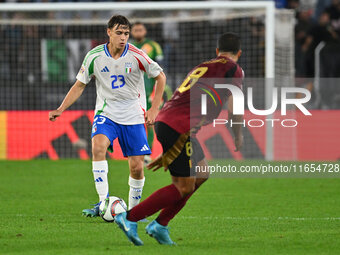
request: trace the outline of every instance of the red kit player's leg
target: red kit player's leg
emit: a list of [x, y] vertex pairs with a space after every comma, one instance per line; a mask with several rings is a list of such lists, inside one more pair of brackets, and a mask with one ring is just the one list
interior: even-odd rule
[[130, 210], [127, 217], [128, 220], [136, 222], [149, 216], [166, 207], [174, 204], [182, 199], [182, 197], [175, 185], [171, 184], [156, 191], [152, 194], [145, 200]]
[[[186, 197], [183, 198], [178, 202], [172, 206], [167, 207], [162, 210], [160, 214], [157, 218], [156, 221], [160, 224], [164, 226], [167, 226], [170, 220], [172, 220], [185, 205], [187, 201], [198, 188], [208, 179], [209, 175], [209, 173], [197, 173], [197, 177], [195, 183], [195, 188], [193, 192]], [[203, 166], [201, 167], [207, 166], [207, 164], [205, 160], [203, 160], [198, 163], [198, 166]], [[205, 169], [207, 168], [203, 168], [201, 169]], [[172, 177], [175, 178], [177, 177]]]
[[130, 210], [128, 214], [127, 219], [131, 221], [138, 221], [153, 214], [162, 209], [171, 206], [173, 206], [178, 203], [184, 198], [192, 194], [195, 188], [195, 177], [173, 177], [173, 184], [167, 186], [158, 190], [141, 203]]

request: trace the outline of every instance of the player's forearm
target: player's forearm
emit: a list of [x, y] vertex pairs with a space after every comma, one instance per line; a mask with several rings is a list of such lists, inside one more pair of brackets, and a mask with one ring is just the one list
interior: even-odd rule
[[78, 81], [76, 81], [76, 82], [71, 88], [65, 97], [58, 109], [59, 110], [63, 112], [64, 111], [68, 108], [80, 97], [84, 90], [86, 85]]
[[156, 82], [155, 83], [155, 93], [154, 97], [152, 101], [152, 107], [157, 109], [159, 108], [161, 104], [164, 91], [166, 81], [166, 77], [164, 73], [162, 72], [160, 75], [155, 78]]

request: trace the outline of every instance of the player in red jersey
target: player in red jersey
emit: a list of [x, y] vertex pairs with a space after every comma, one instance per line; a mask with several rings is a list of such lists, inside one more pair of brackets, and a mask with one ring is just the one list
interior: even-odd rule
[[[239, 37], [233, 33], [227, 33], [220, 36], [216, 50], [217, 58], [202, 63], [192, 70], [182, 84], [175, 92], [173, 96], [164, 106], [157, 116], [155, 126], [156, 135], [163, 148], [163, 154], [147, 166], [149, 169], [156, 170], [162, 167], [166, 170], [169, 168], [173, 183], [156, 191], [141, 203], [125, 213], [120, 214], [115, 217], [115, 221], [127, 236], [130, 241], [137, 245], [143, 244], [137, 233], [137, 222], [161, 210], [159, 216], [146, 227], [146, 232], [161, 244], [174, 245], [169, 235], [167, 224], [184, 206], [193, 193], [208, 179], [209, 173], [197, 172], [193, 171], [197, 165], [203, 169], [207, 166], [203, 151], [195, 135], [201, 127], [212, 122], [220, 113], [224, 102], [228, 101], [228, 116], [234, 123], [243, 121], [243, 115], [233, 115], [233, 96], [225, 91], [215, 89], [213, 84], [223, 81], [236, 86], [242, 89], [243, 70], [237, 63], [241, 53]], [[243, 139], [241, 125], [233, 125], [236, 152], [242, 147]], [[207, 114], [201, 115], [201, 99], [202, 91], [216, 97], [220, 104], [216, 104], [216, 100], [212, 98], [207, 103]]]

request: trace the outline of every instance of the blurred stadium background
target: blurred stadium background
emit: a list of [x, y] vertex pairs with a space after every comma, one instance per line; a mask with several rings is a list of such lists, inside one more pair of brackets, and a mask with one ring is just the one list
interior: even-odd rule
[[[275, 43], [273, 54], [274, 63], [266, 63], [266, 28], [267, 13], [264, 8], [216, 8], [212, 5], [206, 8], [196, 9], [184, 9], [180, 5], [177, 9], [165, 10], [160, 7], [152, 10], [138, 10], [133, 8], [111, 11], [123, 1], [104, 4], [101, 10], [76, 10], [91, 3], [87, 1], [80, 1], [67, 10], [55, 11], [53, 6], [48, 7], [48, 3], [64, 5], [69, 1], [1, 1], [0, 16], [0, 158], [9, 160], [47, 158], [53, 159], [66, 158], [76, 158], [87, 159], [91, 158], [90, 133], [96, 96], [94, 82], [88, 85], [82, 97], [56, 122], [52, 124], [48, 120], [48, 110], [57, 108], [73, 82], [85, 55], [91, 48], [107, 41], [105, 30], [107, 21], [113, 13], [126, 15], [132, 22], [137, 21], [145, 23], [148, 30], [147, 37], [158, 42], [163, 49], [164, 57], [160, 63], [165, 70], [168, 85], [173, 89], [177, 87], [188, 72], [200, 62], [214, 57], [217, 36], [226, 31], [232, 31], [241, 34], [243, 54], [239, 62], [248, 78], [268, 78], [268, 66], [272, 64], [275, 69], [275, 86], [296, 86], [308, 88], [312, 93], [312, 101], [307, 105], [313, 116], [308, 118], [291, 111], [299, 122], [298, 127], [287, 131], [275, 126], [271, 133], [264, 128], [245, 128], [245, 149], [240, 153], [234, 153], [230, 141], [216, 134], [202, 138], [209, 159], [216, 158], [294, 160], [336, 160], [340, 158], [340, 86], [337, 78], [340, 74], [340, 0], [319, 0], [276, 0], [274, 33]], [[262, 108], [266, 105], [265, 82], [256, 87], [255, 107]], [[122, 159], [122, 154], [116, 142], [114, 153], [108, 156], [114, 159]], [[156, 140], [153, 155], [160, 154], [160, 148]], [[24, 4], [35, 3], [34, 7], [28, 5], [28, 10], [19, 10]], [[42, 6], [46, 6], [45, 10], [37, 10]], [[265, 147], [271, 144], [270, 150]]]
[[[223, 126], [215, 133], [202, 130], [200, 138], [211, 165], [215, 163], [248, 166], [305, 164], [308, 169], [312, 161], [340, 160], [340, 42], [340, 0], [277, 0], [275, 12], [273, 2], [244, 1], [152, 2], [109, 1], [100, 3], [89, 1], [0, 1], [0, 91], [0, 254], [136, 254], [338, 254], [340, 249], [340, 210], [339, 185], [338, 170], [323, 176], [304, 173], [300, 175], [240, 176], [224, 174], [217, 176], [201, 187], [171, 224], [171, 234], [178, 247], [160, 247], [143, 233], [145, 223], [140, 224], [139, 233], [146, 245], [135, 250], [114, 224], [107, 224], [99, 218], [81, 218], [81, 210], [97, 199], [91, 171], [91, 150], [90, 133], [96, 94], [94, 82], [88, 85], [80, 99], [54, 123], [48, 121], [48, 111], [57, 108], [74, 81], [86, 52], [97, 45], [106, 42], [106, 23], [112, 14], [124, 14], [131, 20], [144, 22], [148, 30], [147, 37], [161, 44], [164, 57], [160, 63], [165, 70], [168, 85], [174, 90], [190, 70], [199, 63], [214, 56], [217, 37], [226, 30], [241, 34], [243, 54], [239, 62], [248, 78], [243, 87], [254, 86], [254, 103], [256, 108], [264, 108], [268, 103], [268, 86], [283, 87], [303, 87], [312, 91], [312, 98], [307, 107], [313, 115], [306, 118], [292, 108], [287, 117], [293, 117], [299, 121], [298, 127], [292, 129], [274, 128], [244, 128], [245, 146], [241, 152], [235, 154], [229, 130]], [[127, 200], [128, 162], [123, 160], [110, 160], [109, 186], [111, 194]], [[169, 173], [145, 171], [147, 181], [143, 193], [143, 199], [159, 188], [169, 183]], [[107, 154], [112, 159], [123, 159], [122, 154], [116, 142], [114, 154]], [[153, 149], [153, 157], [162, 151], [156, 140]], [[296, 162], [263, 162], [264, 159], [291, 160]], [[160, 6], [168, 3], [176, 6], [172, 9], [166, 10]], [[225, 8], [216, 8], [217, 3], [227, 3]], [[264, 118], [247, 113], [246, 118]], [[207, 4], [204, 8], [192, 9], [199, 4]], [[339, 166], [339, 162], [326, 162], [333, 166]], [[239, 7], [230, 7], [235, 2]]]

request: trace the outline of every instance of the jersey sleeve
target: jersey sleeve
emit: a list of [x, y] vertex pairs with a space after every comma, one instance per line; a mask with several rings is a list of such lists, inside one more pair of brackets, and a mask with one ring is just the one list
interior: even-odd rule
[[154, 78], [158, 76], [163, 70], [158, 64], [157, 62], [151, 60], [151, 63], [146, 64], [145, 69], [147, 74], [149, 78]]
[[96, 56], [95, 56], [89, 52], [85, 57], [81, 67], [76, 77], [76, 79], [85, 84], [88, 84], [91, 80], [93, 76], [94, 64], [94, 62], [96, 58]]
[[237, 67], [238, 67], [234, 77], [236, 80], [235, 82], [238, 87], [242, 90], [243, 90], [243, 85], [245, 74], [244, 75], [244, 71], [238, 64]]
[[163, 70], [157, 63], [150, 58], [149, 58], [147, 54], [140, 50], [136, 51], [134, 50], [133, 52], [134, 56], [137, 60], [139, 65], [139, 68], [147, 74], [149, 78], [154, 78], [158, 76]]

